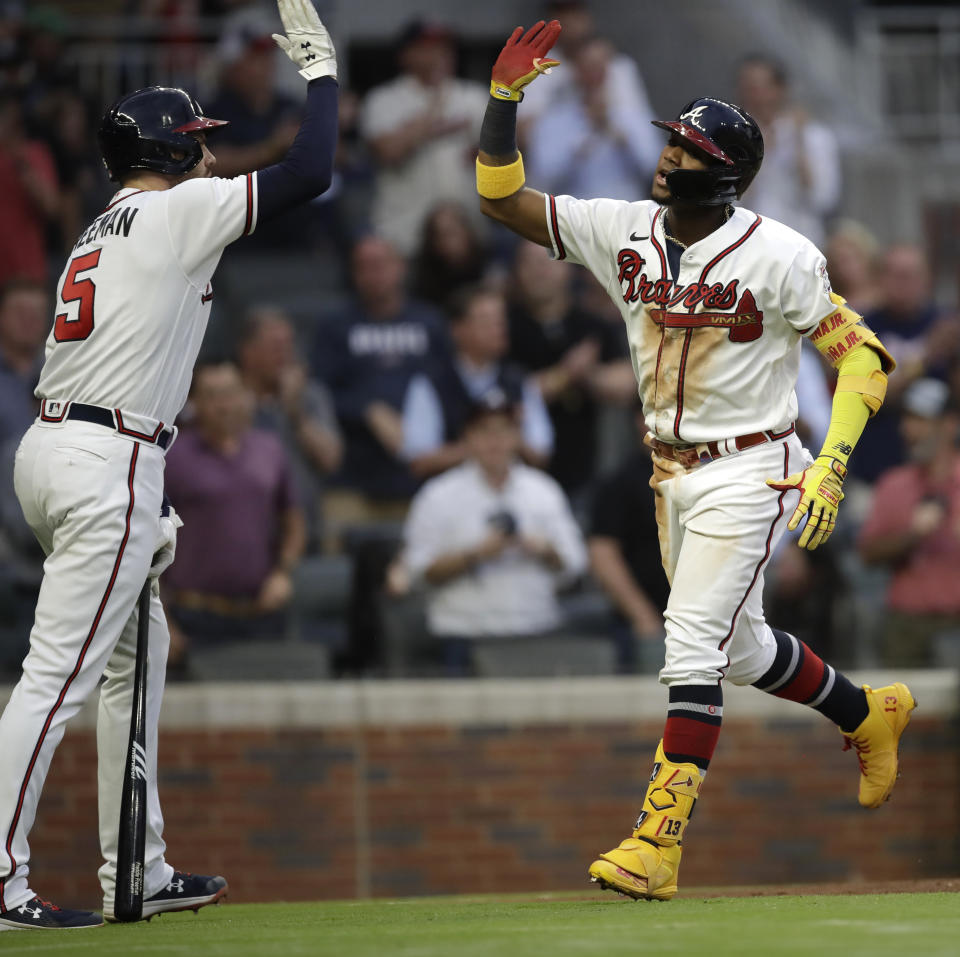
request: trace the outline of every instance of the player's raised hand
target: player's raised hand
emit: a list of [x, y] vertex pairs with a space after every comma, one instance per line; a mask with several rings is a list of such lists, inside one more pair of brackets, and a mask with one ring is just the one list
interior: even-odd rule
[[517, 101], [522, 100], [523, 88], [541, 73], [549, 73], [551, 67], [559, 65], [559, 61], [545, 58], [561, 33], [561, 25], [556, 19], [547, 23], [541, 19], [525, 33], [521, 25], [514, 30], [493, 66], [490, 94], [498, 99]]
[[842, 484], [846, 476], [846, 467], [838, 460], [821, 455], [810, 467], [783, 480], [767, 479], [767, 485], [779, 491], [798, 489], [801, 493], [801, 498], [788, 524], [790, 530], [795, 530], [805, 515], [806, 524], [798, 542], [799, 547], [813, 550], [828, 539], [835, 526], [839, 504], [843, 497]]
[[310, 80], [325, 76], [337, 77], [336, 54], [328, 32], [318, 16], [311, 0], [278, 0], [278, 10], [287, 36], [273, 34], [273, 39], [298, 68], [301, 75]]

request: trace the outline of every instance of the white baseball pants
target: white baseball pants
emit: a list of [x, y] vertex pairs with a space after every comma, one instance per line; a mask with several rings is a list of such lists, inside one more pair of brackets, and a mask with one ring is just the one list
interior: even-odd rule
[[[30, 643], [21, 678], [0, 719], [0, 909], [11, 909], [30, 899], [28, 837], [53, 754], [69, 721], [103, 677], [97, 723], [100, 842], [105, 862], [99, 873], [106, 905], [113, 907], [121, 793], [130, 721], [137, 624], [136, 603], [156, 548], [163, 487], [163, 450], [94, 424], [66, 421], [58, 424], [34, 423], [17, 449], [14, 477], [16, 492], [25, 516], [47, 555]], [[145, 896], [155, 893], [172, 878], [172, 869], [164, 860], [163, 824], [157, 791], [157, 727], [164, 685], [169, 636], [159, 598], [151, 602], [147, 700], [147, 754], [148, 816], [146, 841]]]
[[762, 604], [764, 571], [799, 500], [799, 491], [777, 492], [765, 484], [767, 478], [781, 479], [804, 468], [813, 460], [794, 433], [781, 440], [765, 443], [687, 470], [675, 462], [654, 455], [654, 487], [662, 560], [671, 588], [665, 616], [665, 664], [659, 679], [666, 684], [715, 684], [725, 678], [738, 685], [752, 684], [770, 667], [775, 653], [774, 637], [764, 618]]

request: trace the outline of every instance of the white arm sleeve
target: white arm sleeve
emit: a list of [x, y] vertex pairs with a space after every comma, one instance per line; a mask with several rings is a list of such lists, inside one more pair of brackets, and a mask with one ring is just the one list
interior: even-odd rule
[[187, 180], [167, 191], [166, 216], [171, 245], [184, 272], [193, 281], [207, 281], [225, 247], [242, 236], [252, 233], [256, 224], [257, 202], [257, 176], [251, 173], [229, 179], [216, 177]]

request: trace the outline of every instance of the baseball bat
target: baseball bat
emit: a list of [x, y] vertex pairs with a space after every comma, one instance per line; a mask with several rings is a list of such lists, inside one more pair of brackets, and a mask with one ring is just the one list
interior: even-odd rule
[[138, 922], [142, 916], [147, 800], [146, 763], [146, 694], [151, 582], [147, 579], [139, 596], [136, 658], [129, 737], [121, 800], [114, 912], [116, 920], [122, 922]]

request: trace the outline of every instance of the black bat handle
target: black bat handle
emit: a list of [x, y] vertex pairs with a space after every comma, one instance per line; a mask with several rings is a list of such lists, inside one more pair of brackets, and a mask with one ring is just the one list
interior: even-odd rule
[[114, 913], [116, 920], [122, 922], [139, 921], [142, 916], [147, 800], [146, 703], [148, 644], [151, 592], [151, 583], [148, 578], [143, 587], [138, 602], [137, 644], [129, 741], [122, 789], [118, 847]]

